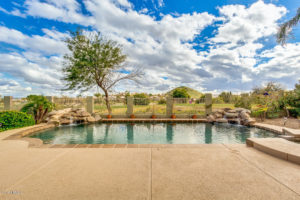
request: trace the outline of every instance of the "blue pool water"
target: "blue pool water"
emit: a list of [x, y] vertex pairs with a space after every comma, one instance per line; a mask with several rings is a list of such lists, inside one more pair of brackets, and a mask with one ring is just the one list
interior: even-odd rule
[[225, 124], [217, 124], [213, 125], [209, 123], [182, 123], [178, 124], [164, 123], [158, 123], [154, 124], [148, 123], [135, 123], [137, 124], [121, 123], [111, 124], [101, 123], [103, 124], [82, 125], [62, 126], [42, 132], [36, 134], [31, 137], [42, 139], [45, 144], [207, 144], [230, 143], [245, 143], [246, 139], [250, 137], [258, 138], [275, 137], [277, 136], [271, 132], [264, 130], [237, 125]]

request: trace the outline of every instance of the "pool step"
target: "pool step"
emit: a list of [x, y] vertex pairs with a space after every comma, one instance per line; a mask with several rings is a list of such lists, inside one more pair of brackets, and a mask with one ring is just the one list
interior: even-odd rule
[[300, 165], [300, 144], [294, 143], [281, 138], [248, 138], [246, 141], [247, 146], [252, 147], [253, 147], [258, 150], [278, 158], [292, 162]]

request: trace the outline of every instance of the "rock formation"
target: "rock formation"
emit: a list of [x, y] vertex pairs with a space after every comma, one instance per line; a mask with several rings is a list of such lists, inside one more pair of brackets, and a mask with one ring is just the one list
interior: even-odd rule
[[225, 108], [216, 111], [210, 114], [207, 118], [208, 122], [228, 123], [234, 123], [249, 126], [253, 125], [255, 123], [255, 119], [254, 119], [250, 117], [251, 111], [247, 109], [241, 108], [229, 109], [231, 108]]
[[44, 120], [48, 123], [53, 123], [57, 125], [66, 125], [75, 123], [79, 124], [80, 123], [94, 123], [100, 121], [101, 119], [100, 115], [96, 114], [91, 115], [91, 114], [85, 111], [86, 110], [82, 108], [76, 109], [66, 108], [68, 109], [59, 110], [50, 112], [47, 116], [46, 120]]

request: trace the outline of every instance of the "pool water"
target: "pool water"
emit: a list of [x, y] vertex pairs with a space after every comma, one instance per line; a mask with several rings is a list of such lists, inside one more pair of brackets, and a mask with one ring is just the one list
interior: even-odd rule
[[245, 143], [246, 139], [250, 137], [260, 138], [273, 137], [277, 136], [271, 132], [265, 130], [238, 125], [224, 124], [217, 124], [213, 125], [209, 123], [182, 123], [178, 124], [164, 123], [158, 123], [154, 124], [148, 123], [138, 123], [134, 124], [124, 123], [111, 124], [103, 123], [102, 124], [62, 126], [42, 132], [36, 134], [30, 137], [42, 139], [45, 144], [203, 144], [234, 143]]

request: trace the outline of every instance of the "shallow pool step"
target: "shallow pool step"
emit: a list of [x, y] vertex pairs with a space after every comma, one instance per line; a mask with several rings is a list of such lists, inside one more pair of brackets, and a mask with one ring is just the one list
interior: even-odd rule
[[287, 141], [286, 139], [278, 138], [248, 138], [246, 142], [247, 146], [252, 147], [253, 147], [258, 150], [271, 155], [275, 157], [283, 159], [300, 165], [300, 144], [293, 142]]

